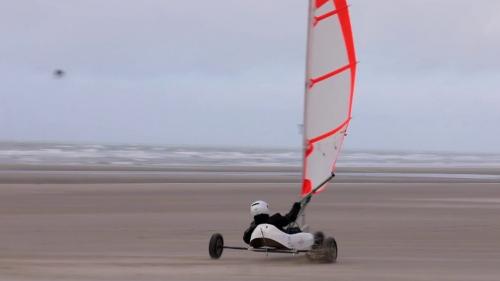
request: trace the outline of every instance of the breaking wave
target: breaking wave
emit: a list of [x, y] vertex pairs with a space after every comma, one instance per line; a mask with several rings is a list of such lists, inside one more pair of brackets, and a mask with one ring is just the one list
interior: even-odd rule
[[[86, 165], [134, 165], [162, 166], [179, 165], [265, 166], [300, 166], [302, 152], [298, 149], [246, 148], [207, 147], [157, 146], [147, 145], [112, 145], [90, 144], [61, 144], [4, 142], [0, 144], [0, 164], [41, 164]], [[496, 154], [446, 153], [430, 153], [365, 151], [345, 151], [339, 160], [338, 166], [357, 167], [421, 167], [437, 166], [444, 167], [476, 166], [495, 167], [500, 166], [500, 155]]]

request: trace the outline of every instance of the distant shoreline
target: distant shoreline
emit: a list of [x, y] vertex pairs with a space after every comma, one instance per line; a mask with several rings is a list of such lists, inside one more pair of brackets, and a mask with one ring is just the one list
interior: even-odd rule
[[[191, 165], [150, 166], [88, 165], [56, 165], [0, 164], [0, 184], [23, 184], [27, 183], [44, 184], [65, 184], [72, 183], [76, 184], [117, 183], [281, 183], [300, 184], [300, 167], [257, 166]], [[496, 168], [470, 167], [339, 167], [333, 182], [344, 183], [440, 183], [444, 182], [471, 183], [500, 183], [500, 170]]]

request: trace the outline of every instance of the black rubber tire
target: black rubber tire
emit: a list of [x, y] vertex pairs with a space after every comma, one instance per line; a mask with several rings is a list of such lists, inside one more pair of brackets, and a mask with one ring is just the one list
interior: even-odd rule
[[324, 242], [324, 245], [323, 245], [325, 252], [324, 261], [328, 263], [334, 263], [337, 261], [338, 251], [336, 240], [332, 237], [328, 237]]
[[222, 235], [218, 233], [216, 233], [211, 236], [209, 244], [209, 253], [211, 258], [214, 259], [219, 259], [223, 253], [223, 249], [224, 243]]

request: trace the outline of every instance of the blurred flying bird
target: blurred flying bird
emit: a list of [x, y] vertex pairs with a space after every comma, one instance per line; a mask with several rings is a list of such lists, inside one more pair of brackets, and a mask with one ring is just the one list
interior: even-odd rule
[[64, 77], [66, 73], [65, 72], [65, 71], [61, 69], [57, 69], [53, 71], [53, 77], [59, 79]]

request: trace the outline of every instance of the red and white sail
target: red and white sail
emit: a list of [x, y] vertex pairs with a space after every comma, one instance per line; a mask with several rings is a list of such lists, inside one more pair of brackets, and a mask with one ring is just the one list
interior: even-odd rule
[[337, 160], [351, 117], [356, 69], [356, 58], [348, 7], [346, 0], [310, 0], [310, 9], [308, 33], [304, 126], [304, 141], [303, 180], [302, 195], [306, 195], [330, 178], [335, 169]]

